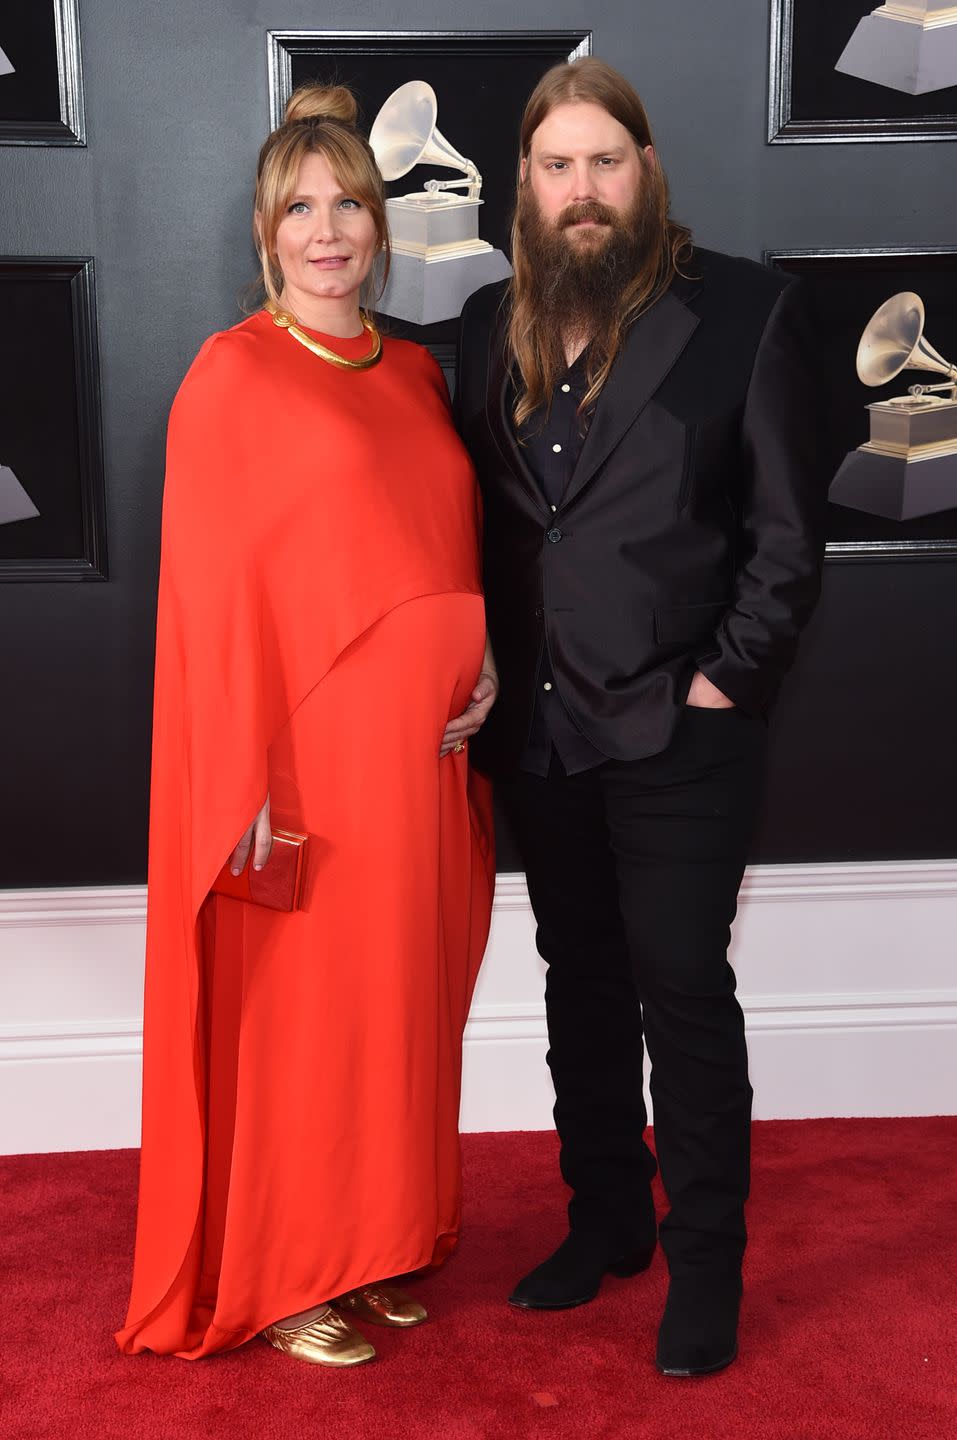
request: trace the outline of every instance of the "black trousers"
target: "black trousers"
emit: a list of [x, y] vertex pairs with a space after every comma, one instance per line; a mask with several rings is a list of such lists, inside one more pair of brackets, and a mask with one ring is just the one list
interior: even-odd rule
[[500, 789], [524, 859], [540, 954], [547, 963], [546, 1006], [562, 1173], [573, 1194], [568, 1211], [572, 1227], [599, 1231], [627, 1246], [654, 1236], [650, 1184], [657, 1165], [642, 1136], [648, 1121], [642, 1093], [643, 1043], [650, 1056], [656, 1151], [670, 1208], [660, 1232], [670, 1271], [739, 1268], [746, 1241], [744, 1206], [749, 1189], [751, 1092], [743, 1020], [726, 951], [761, 791], [766, 743], [765, 724], [736, 709], [710, 710], [686, 707], [667, 751], [635, 762], [610, 762], [569, 777], [555, 759], [547, 778], [521, 772]]

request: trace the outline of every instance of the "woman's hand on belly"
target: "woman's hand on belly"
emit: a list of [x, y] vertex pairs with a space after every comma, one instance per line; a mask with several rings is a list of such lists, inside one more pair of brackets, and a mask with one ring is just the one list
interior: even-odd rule
[[459, 716], [449, 721], [446, 727], [440, 747], [440, 759], [454, 750], [461, 749], [466, 740], [478, 733], [485, 721], [497, 697], [499, 689], [498, 677], [490, 644], [487, 639], [482, 669], [466, 710]]
[[261, 870], [269, 860], [272, 847], [272, 837], [270, 817], [270, 798], [268, 794], [263, 806], [242, 836], [231, 855], [229, 863], [232, 875], [238, 875], [243, 871], [252, 850], [252, 864], [254, 870]]

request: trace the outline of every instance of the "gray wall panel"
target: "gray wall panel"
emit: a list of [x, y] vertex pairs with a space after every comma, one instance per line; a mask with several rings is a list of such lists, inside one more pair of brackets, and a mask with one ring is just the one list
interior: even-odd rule
[[[88, 149], [0, 148], [0, 254], [87, 254], [95, 256], [107, 476], [109, 583], [0, 585], [4, 822], [0, 853], [0, 886], [126, 882], [144, 875], [149, 696], [157, 541], [166, 413], [178, 382], [205, 335], [237, 319], [237, 296], [254, 272], [248, 214], [255, 155], [266, 129], [266, 28], [378, 29], [592, 27], [595, 53], [614, 60], [638, 86], [649, 108], [679, 216], [693, 225], [701, 243], [758, 258], [765, 247], [934, 244], [957, 242], [956, 148], [951, 144], [766, 145], [768, 6], [760, 0], [727, 0], [720, 6], [640, 0], [585, 4], [574, 0], [485, 0], [463, 3], [343, 4], [217, 0], [80, 0]], [[948, 803], [957, 775], [945, 718], [957, 708], [951, 621], [957, 606], [957, 571], [952, 561], [829, 565], [824, 598], [778, 718], [768, 806], [757, 855], [767, 860], [945, 855], [956, 851]], [[930, 336], [947, 354], [957, 353], [957, 336], [936, 335]]]

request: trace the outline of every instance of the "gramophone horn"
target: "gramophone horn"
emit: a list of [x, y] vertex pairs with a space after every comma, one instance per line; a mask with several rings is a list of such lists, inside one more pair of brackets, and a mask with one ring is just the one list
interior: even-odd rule
[[386, 181], [398, 180], [420, 163], [433, 164], [470, 174], [477, 173], [473, 164], [459, 153], [446, 139], [436, 125], [437, 99], [434, 90], [427, 82], [415, 80], [402, 85], [385, 101], [373, 124], [369, 140], [381, 173]]
[[946, 361], [924, 337], [925, 309], [920, 296], [913, 292], [901, 292], [884, 303], [873, 316], [862, 335], [857, 354], [857, 373], [863, 384], [880, 387], [906, 369], [920, 369], [944, 375], [951, 381], [957, 382], [957, 367]]

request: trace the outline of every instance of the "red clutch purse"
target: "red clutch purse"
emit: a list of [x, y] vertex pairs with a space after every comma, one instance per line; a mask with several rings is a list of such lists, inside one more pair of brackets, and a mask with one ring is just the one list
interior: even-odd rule
[[271, 832], [273, 843], [270, 857], [263, 869], [255, 871], [250, 860], [238, 876], [232, 874], [228, 860], [219, 873], [211, 888], [211, 892], [280, 911], [294, 911], [300, 906], [305, 865], [307, 835], [275, 829]]

